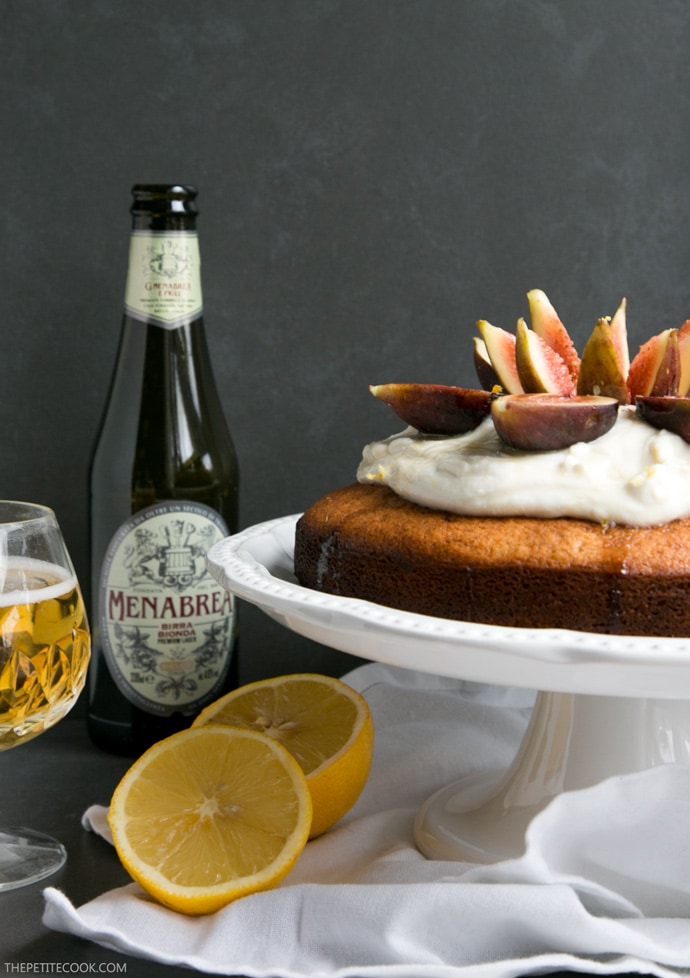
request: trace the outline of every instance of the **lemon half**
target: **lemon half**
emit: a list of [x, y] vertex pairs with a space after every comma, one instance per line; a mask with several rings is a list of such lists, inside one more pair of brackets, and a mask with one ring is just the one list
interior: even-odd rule
[[220, 723], [257, 731], [268, 735], [287, 748], [299, 763], [306, 776], [312, 800], [313, 814], [310, 838], [315, 838], [336, 823], [354, 804], [366, 783], [373, 755], [374, 729], [368, 704], [360, 694], [341, 680], [319, 674], [298, 673], [262, 680], [242, 686], [209, 705], [194, 721], [194, 728]]
[[291, 754], [274, 739], [255, 731], [219, 725], [205, 725], [180, 732], [156, 744], [132, 765], [114, 792], [109, 811], [109, 821], [116, 850], [125, 869], [150, 895], [169, 907], [188, 914], [212, 913], [240, 896], [274, 887], [290, 870], [305, 846], [311, 826], [312, 802], [305, 775]]

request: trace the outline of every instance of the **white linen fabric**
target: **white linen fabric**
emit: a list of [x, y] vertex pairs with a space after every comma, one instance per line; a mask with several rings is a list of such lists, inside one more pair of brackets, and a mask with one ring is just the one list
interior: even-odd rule
[[[376, 733], [374, 760], [367, 786], [353, 810], [329, 833], [309, 843], [288, 878], [274, 890], [245, 897], [213, 915], [196, 918], [182, 916], [155, 903], [134, 883], [104, 894], [78, 909], [56, 888], [45, 889], [44, 924], [128, 954], [214, 973], [262, 978], [500, 978], [562, 970], [599, 974], [638, 972], [662, 976], [690, 975], [690, 766], [670, 763], [638, 774], [611, 778], [594, 787], [561, 794], [531, 822], [524, 856], [488, 866], [425, 859], [414, 846], [413, 826], [419, 806], [437, 789], [465, 775], [507, 767], [517, 750], [535, 698], [533, 692], [464, 682], [371, 663], [344, 678], [365, 695], [371, 707]], [[109, 838], [105, 808], [94, 806], [84, 816], [85, 826]]]

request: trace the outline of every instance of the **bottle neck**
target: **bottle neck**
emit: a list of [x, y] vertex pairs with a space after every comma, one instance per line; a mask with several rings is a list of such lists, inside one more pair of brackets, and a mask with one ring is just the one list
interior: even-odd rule
[[196, 227], [197, 208], [195, 187], [181, 184], [139, 184], [132, 187], [133, 201], [131, 208], [133, 227], [130, 242], [129, 262], [125, 293], [125, 313], [130, 319], [168, 329], [175, 329], [201, 319], [203, 312], [199, 249]]

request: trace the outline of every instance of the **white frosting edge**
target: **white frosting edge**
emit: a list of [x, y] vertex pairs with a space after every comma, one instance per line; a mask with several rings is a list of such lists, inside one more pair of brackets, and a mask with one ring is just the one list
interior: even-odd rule
[[690, 516], [690, 445], [674, 433], [654, 428], [636, 416], [634, 406], [621, 406], [616, 424], [604, 435], [592, 442], [575, 444], [562, 451], [523, 452], [510, 449], [501, 442], [489, 417], [468, 434], [448, 437], [423, 436], [412, 428], [366, 446], [356, 475], [359, 483], [386, 485], [403, 498], [426, 507], [470, 516], [525, 516], [541, 518], [571, 517], [603, 523], [636, 526], [653, 526]]

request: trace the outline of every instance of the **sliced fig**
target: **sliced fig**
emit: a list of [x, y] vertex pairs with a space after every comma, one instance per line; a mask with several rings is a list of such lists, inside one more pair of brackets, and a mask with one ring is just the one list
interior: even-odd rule
[[446, 435], [462, 434], [475, 428], [489, 415], [491, 401], [497, 396], [487, 391], [432, 384], [406, 383], [390, 383], [390, 384], [370, 386], [370, 392], [390, 407], [401, 420], [425, 434]]
[[671, 329], [667, 329], [653, 336], [642, 345], [632, 360], [627, 380], [631, 402], [634, 402], [637, 396], [647, 396], [652, 393], [658, 373], [664, 359]]
[[480, 320], [477, 325], [486, 348], [489, 357], [500, 384], [506, 393], [524, 393], [518, 374], [516, 360], [516, 339], [514, 335], [503, 329], [495, 326], [485, 320]]
[[663, 396], [638, 396], [635, 400], [637, 414], [646, 422], [656, 428], [667, 430], [681, 437], [685, 442], [690, 442], [690, 398], [669, 395]]
[[519, 378], [525, 393], [547, 393], [563, 395], [575, 394], [575, 384], [564, 361], [538, 334], [527, 327], [525, 319], [518, 319], [516, 334], [516, 361]]
[[627, 379], [630, 366], [629, 346], [627, 332], [627, 300], [624, 296], [619, 306], [611, 321], [611, 332], [622, 375]]
[[628, 402], [627, 372], [625, 361], [620, 352], [620, 335], [616, 333], [611, 321], [602, 317], [597, 322], [583, 350], [577, 386], [577, 393], [580, 397], [589, 395], [611, 397], [623, 404]]
[[534, 332], [552, 348], [565, 363], [574, 384], [576, 384], [579, 370], [580, 358], [568, 332], [550, 301], [544, 292], [538, 289], [534, 289], [526, 293], [529, 305], [531, 325]]
[[495, 428], [502, 441], [511, 448], [527, 451], [564, 449], [578, 442], [589, 442], [601, 437], [613, 426], [617, 418], [618, 404], [617, 399], [600, 396], [584, 396], [564, 397], [546, 394], [508, 395], [496, 398], [491, 404], [491, 413]]
[[490, 391], [496, 386], [500, 386], [500, 382], [497, 374], [493, 367], [484, 342], [480, 337], [473, 337], [474, 351], [474, 364], [476, 373], [482, 389]]
[[669, 332], [663, 357], [652, 386], [651, 395], [656, 396], [677, 396], [679, 392], [679, 385], [681, 368], [680, 353], [677, 330], [672, 328]]
[[678, 386], [678, 395], [682, 397], [687, 396], [690, 389], [690, 320], [687, 320], [678, 330], [677, 338], [678, 342], [680, 362], [680, 374]]

